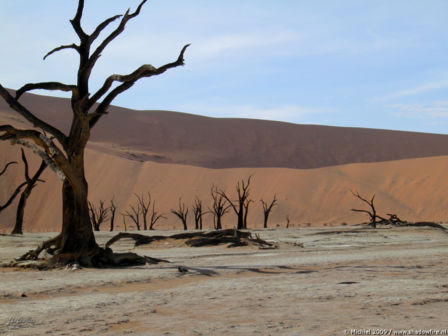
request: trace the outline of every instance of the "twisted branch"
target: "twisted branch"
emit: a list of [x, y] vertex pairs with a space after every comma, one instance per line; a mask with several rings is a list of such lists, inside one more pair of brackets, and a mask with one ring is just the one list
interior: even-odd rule
[[18, 90], [16, 91], [16, 95], [15, 99], [18, 100], [24, 93], [29, 91], [38, 89], [49, 90], [49, 91], [53, 90], [53, 91], [57, 90], [67, 92], [76, 90], [76, 86], [74, 85], [70, 85], [64, 84], [57, 82], [42, 82], [40, 83], [30, 83], [23, 86]]

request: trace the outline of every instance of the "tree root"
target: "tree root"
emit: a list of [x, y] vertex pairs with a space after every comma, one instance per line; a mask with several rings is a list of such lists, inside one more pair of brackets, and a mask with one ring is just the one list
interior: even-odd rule
[[105, 245], [107, 248], [117, 241], [123, 238], [132, 238], [135, 242], [135, 246], [137, 246], [167, 239], [185, 240], [185, 244], [192, 247], [213, 246], [224, 244], [231, 244], [227, 247], [232, 247], [254, 245], [263, 248], [276, 248], [275, 244], [263, 240], [257, 235], [253, 238], [250, 232], [242, 231], [231, 229], [221, 230], [207, 232], [191, 232], [178, 234], [167, 236], [148, 236], [132, 233], [119, 233], [108, 241]]
[[[88, 250], [75, 253], [60, 253], [61, 234], [55, 237], [42, 243], [34, 250], [29, 251], [9, 264], [4, 264], [5, 267], [27, 267], [41, 269], [57, 268], [72, 264], [78, 264], [87, 267], [112, 267], [133, 266], [149, 264], [155, 264], [168, 261], [161, 259], [153, 258], [146, 256], [142, 256], [132, 252], [120, 253], [115, 253], [108, 247], [102, 248], [97, 245], [93, 248]], [[39, 259], [39, 256], [44, 250], [52, 256], [48, 259]]]

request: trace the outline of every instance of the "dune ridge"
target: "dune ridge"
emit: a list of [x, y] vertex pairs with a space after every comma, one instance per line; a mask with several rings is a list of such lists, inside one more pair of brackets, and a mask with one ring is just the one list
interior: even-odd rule
[[[94, 130], [86, 155], [86, 166], [91, 202], [114, 199], [121, 213], [135, 202], [135, 195], [150, 191], [156, 202], [157, 210], [167, 215], [168, 219], [160, 222], [158, 229], [181, 229], [181, 224], [169, 211], [177, 206], [180, 197], [190, 208], [196, 196], [203, 200], [205, 208], [210, 206], [210, 187], [215, 185], [232, 193], [238, 180], [252, 176], [251, 197], [254, 201], [249, 211], [249, 227], [262, 227], [262, 213], [260, 199], [269, 200], [276, 194], [280, 204], [271, 213], [270, 226], [285, 225], [287, 215], [294, 226], [356, 224], [368, 219], [361, 214], [352, 213], [349, 209], [364, 207], [349, 191], [355, 189], [368, 198], [375, 193], [378, 211], [383, 214], [392, 212], [407, 220], [447, 221], [448, 211], [445, 202], [448, 197], [448, 136], [442, 135], [290, 124], [257, 120], [215, 119], [172, 112], [152, 111], [135, 111], [112, 107], [110, 112]], [[43, 176], [47, 183], [37, 186], [28, 203], [25, 216], [25, 231], [59, 231], [61, 221], [60, 182], [48, 169]], [[63, 128], [69, 117], [66, 99], [46, 97], [28, 94], [24, 98], [25, 103], [39, 111], [41, 117]], [[20, 164], [1, 178], [0, 201], [4, 199], [23, 178], [23, 169]], [[5, 142], [0, 142], [0, 165], [10, 160], [20, 161], [19, 150]], [[21, 126], [26, 124], [0, 102], [0, 122]], [[0, 232], [8, 232], [13, 225], [15, 205], [0, 214]], [[236, 223], [235, 215], [230, 211], [223, 219], [225, 227], [233, 227]], [[122, 216], [117, 212], [116, 229], [124, 230]], [[39, 163], [36, 156], [29, 154], [31, 165], [36, 169]], [[211, 227], [213, 220], [209, 213], [205, 219], [206, 227]], [[188, 225], [193, 226], [191, 210]], [[133, 228], [128, 218], [128, 228]]]
[[[226, 168], [254, 168], [273, 167], [307, 169], [362, 162], [378, 162], [412, 158], [448, 155], [448, 135], [368, 129], [294, 124], [282, 122], [248, 119], [214, 118], [169, 111], [138, 111], [112, 106], [107, 114], [92, 131], [90, 146], [98, 150], [136, 161], [152, 161], [162, 163], [172, 163], [217, 169]], [[45, 120], [67, 132], [70, 120], [70, 103], [68, 99], [26, 94], [20, 100]], [[0, 101], [0, 117], [17, 121], [18, 117], [10, 111], [3, 101]]]

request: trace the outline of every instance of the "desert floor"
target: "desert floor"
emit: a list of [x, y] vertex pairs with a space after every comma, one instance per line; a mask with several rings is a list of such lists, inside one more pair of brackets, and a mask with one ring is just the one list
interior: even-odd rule
[[[277, 250], [262, 250], [252, 247], [227, 248], [223, 246], [194, 248], [168, 243], [134, 249], [136, 253], [167, 259], [170, 263], [118, 269], [65, 269], [42, 271], [1, 268], [0, 295], [0, 334], [9, 335], [297, 335], [444, 335], [448, 329], [448, 234], [435, 228], [381, 228], [375, 230], [359, 226], [336, 228], [312, 228], [257, 231], [261, 238], [280, 243]], [[52, 234], [45, 233], [20, 236], [0, 236], [0, 262], [6, 262], [34, 247]], [[132, 249], [133, 243], [128, 240], [121, 240], [112, 246], [117, 252]], [[98, 234], [98, 241], [104, 243], [113, 234], [102, 232]], [[185, 273], [178, 272], [178, 265], [186, 266], [189, 271]], [[152, 232], [147, 234], [170, 234], [174, 232]]]

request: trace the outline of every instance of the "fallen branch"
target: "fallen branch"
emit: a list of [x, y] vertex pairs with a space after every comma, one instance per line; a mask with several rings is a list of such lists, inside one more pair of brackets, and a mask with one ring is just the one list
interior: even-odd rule
[[149, 244], [155, 241], [160, 241], [168, 239], [185, 240], [185, 244], [192, 247], [213, 246], [224, 244], [230, 244], [228, 247], [244, 246], [253, 245], [265, 248], [276, 248], [275, 244], [266, 241], [262, 239], [257, 235], [253, 238], [250, 232], [242, 231], [231, 229], [221, 230], [207, 232], [191, 232], [171, 235], [169, 236], [147, 236], [139, 234], [123, 232], [120, 233], [111, 238], [105, 245], [106, 248], [110, 247], [114, 243], [123, 238], [129, 238], [135, 240], [135, 247], [140, 245]]

